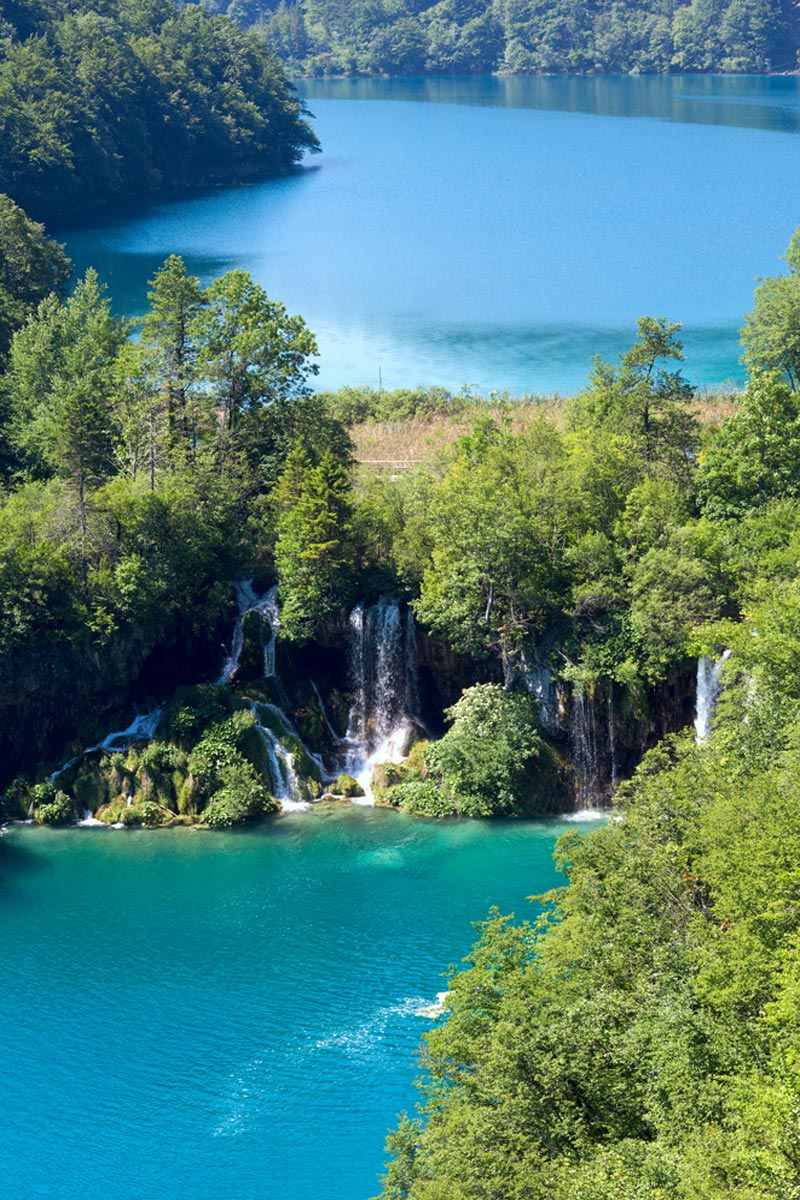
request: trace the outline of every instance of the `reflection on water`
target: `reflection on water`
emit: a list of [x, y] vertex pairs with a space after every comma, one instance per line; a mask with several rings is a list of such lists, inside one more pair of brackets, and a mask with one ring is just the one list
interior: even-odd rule
[[398, 100], [545, 110], [623, 117], [646, 117], [683, 123], [709, 124], [794, 133], [800, 131], [800, 81], [796, 76], [774, 77], [684, 76], [625, 76], [601, 77], [506, 77], [424, 78], [393, 80], [358, 79], [348, 80], [300, 80], [296, 86], [311, 104], [315, 99]]

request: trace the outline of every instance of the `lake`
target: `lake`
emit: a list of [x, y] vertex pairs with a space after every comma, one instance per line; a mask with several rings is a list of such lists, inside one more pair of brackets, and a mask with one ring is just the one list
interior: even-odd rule
[[169, 253], [179, 252], [204, 282], [233, 267], [245, 268], [314, 330], [321, 350], [319, 385], [368, 384], [390, 388], [427, 383], [503, 392], [570, 392], [584, 384], [595, 353], [613, 360], [633, 342], [636, 317], [646, 314], [683, 322], [687, 377], [703, 386], [742, 380], [738, 333], [758, 276], [775, 273], [800, 216], [800, 86], [797, 78], [629, 77], [620, 78], [312, 81], [301, 84], [325, 152], [280, 180], [111, 210], [85, 227], [60, 232], [79, 270], [94, 264], [109, 283], [120, 311], [136, 315], [145, 306], [146, 282]]
[[125, 1200], [364, 1200], [378, 1192], [385, 1134], [400, 1110], [414, 1107], [414, 1055], [448, 963], [459, 963], [475, 938], [471, 922], [485, 918], [491, 903], [524, 916], [533, 910], [526, 897], [558, 883], [550, 855], [558, 832], [586, 826], [552, 822], [428, 822], [380, 809], [344, 808], [283, 816], [249, 832], [6, 829], [0, 839], [0, 1050], [3, 1079], [2, 1191], [4, 1199]]

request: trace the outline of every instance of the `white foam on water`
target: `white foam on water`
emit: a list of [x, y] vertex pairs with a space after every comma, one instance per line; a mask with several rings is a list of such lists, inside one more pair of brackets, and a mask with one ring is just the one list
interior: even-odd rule
[[421, 996], [406, 997], [394, 1004], [382, 1006], [364, 1020], [354, 1025], [340, 1029], [316, 1041], [315, 1048], [322, 1051], [337, 1050], [343, 1051], [349, 1057], [367, 1060], [373, 1057], [377, 1047], [392, 1024], [398, 1019], [421, 1018], [429, 1020], [439, 1018], [445, 1011], [447, 992], [440, 992], [435, 1002]]
[[450, 992], [448, 990], [437, 992], [435, 1002], [425, 1002], [415, 1010], [415, 1015], [429, 1019], [438, 1019], [445, 1013], [447, 1006], [447, 1002]]
[[83, 818], [76, 823], [78, 827], [85, 828], [102, 828], [106, 829], [109, 827], [106, 823], [95, 818], [90, 809], [84, 809]]
[[590, 808], [584, 808], [571, 813], [565, 814], [559, 818], [566, 822], [573, 823], [596, 822], [594, 821], [608, 820], [610, 815], [609, 810]]

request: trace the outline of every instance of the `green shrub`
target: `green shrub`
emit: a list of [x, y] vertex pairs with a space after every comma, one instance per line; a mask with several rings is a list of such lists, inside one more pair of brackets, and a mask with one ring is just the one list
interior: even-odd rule
[[121, 822], [127, 826], [157, 826], [163, 824], [167, 818], [166, 812], [159, 804], [149, 800], [142, 800], [124, 808], [121, 813]]
[[430, 780], [418, 780], [406, 782], [390, 788], [385, 794], [386, 802], [411, 814], [438, 818], [457, 815], [452, 799]]
[[440, 781], [441, 787], [451, 797], [455, 811], [464, 816], [481, 817], [523, 810], [525, 789], [541, 745], [531, 699], [527, 693], [510, 692], [495, 684], [479, 684], [465, 691], [457, 703], [445, 712], [452, 725], [442, 739], [429, 745], [425, 752], [425, 762], [429, 773]]
[[63, 791], [53, 789], [53, 798], [37, 806], [34, 811], [34, 816], [37, 822], [48, 825], [62, 825], [71, 822], [75, 817], [74, 804], [70, 797]]
[[29, 781], [22, 776], [17, 776], [11, 782], [0, 800], [0, 816], [6, 819], [25, 819], [28, 815], [30, 807], [31, 789]]
[[260, 781], [256, 779], [254, 773], [250, 776], [244, 771], [231, 771], [226, 784], [216, 792], [203, 812], [203, 821], [212, 828], [225, 828], [253, 821], [269, 813], [278, 811], [279, 805]]

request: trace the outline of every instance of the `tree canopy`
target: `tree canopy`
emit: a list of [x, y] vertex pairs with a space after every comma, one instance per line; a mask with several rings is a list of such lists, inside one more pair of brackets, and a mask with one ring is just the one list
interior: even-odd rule
[[301, 104], [280, 66], [258, 39], [224, 18], [211, 16], [199, 5], [180, 6], [169, 0], [92, 0], [45, 4], [17, 2], [0, 5], [0, 188], [36, 219], [61, 217], [120, 198], [158, 190], [235, 180], [287, 170], [318, 145]]

